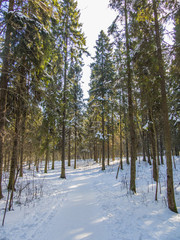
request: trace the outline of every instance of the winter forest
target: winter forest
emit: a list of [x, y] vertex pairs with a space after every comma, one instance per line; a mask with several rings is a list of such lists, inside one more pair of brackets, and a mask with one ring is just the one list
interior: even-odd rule
[[[109, 0], [108, 8], [115, 12], [116, 16], [106, 31], [101, 30], [94, 45], [95, 55], [90, 52], [86, 43], [86, 33], [80, 20], [81, 11], [76, 0], [0, 0], [0, 240], [161, 240], [180, 240], [180, 166], [180, 4], [178, 0]], [[85, 57], [90, 59], [90, 78], [83, 80], [89, 82], [88, 98], [84, 98], [82, 80]]]

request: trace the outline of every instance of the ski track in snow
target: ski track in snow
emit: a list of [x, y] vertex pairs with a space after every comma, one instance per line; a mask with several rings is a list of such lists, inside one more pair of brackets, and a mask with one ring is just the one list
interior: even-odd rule
[[100, 210], [97, 204], [95, 191], [92, 183], [97, 176], [92, 174], [89, 170], [85, 171], [77, 170], [77, 172], [72, 173], [68, 176], [71, 180], [67, 187], [68, 189], [68, 197], [64, 203], [62, 208], [58, 209], [54, 217], [42, 234], [41, 233], [35, 236], [34, 240], [37, 240], [41, 238], [45, 240], [53, 239], [57, 239], [57, 235], [59, 235], [59, 239], [70, 240], [88, 239], [86, 240], [98, 239], [96, 238], [107, 240], [107, 230], [105, 230], [106, 226], [104, 223], [104, 219]]
[[[146, 175], [152, 176], [152, 168], [143, 162], [137, 164], [137, 178], [136, 183], [137, 189], [137, 193], [133, 195], [129, 191], [129, 166], [124, 165], [124, 170], [119, 172], [119, 176], [118, 180], [115, 179], [118, 162], [116, 162], [107, 167], [105, 171], [101, 171], [101, 166], [91, 161], [78, 161], [78, 169], [74, 170], [73, 167], [66, 167], [66, 175], [67, 179], [60, 179], [60, 162], [56, 162], [56, 166], [55, 170], [49, 170], [47, 175], [43, 173], [43, 164], [40, 173], [33, 173], [34, 177], [30, 177], [31, 181], [35, 184], [40, 182], [43, 183], [43, 194], [39, 199], [35, 199], [24, 206], [18, 206], [14, 204], [15, 211], [7, 212], [7, 214], [4, 227], [0, 227], [0, 240], [100, 240], [180, 240], [180, 214], [175, 214], [168, 210], [166, 205], [165, 190], [166, 186], [165, 181], [165, 166], [160, 166], [160, 180], [162, 193], [158, 195], [158, 202], [154, 201], [155, 186], [151, 178]], [[178, 168], [174, 172], [176, 200], [177, 206], [180, 207], [180, 178], [178, 173], [180, 170], [180, 158], [176, 163]], [[4, 207], [6, 198], [0, 204], [0, 209]], [[1, 209], [0, 213], [0, 221], [2, 219], [3, 211]], [[26, 171], [27, 176], [30, 173]]]

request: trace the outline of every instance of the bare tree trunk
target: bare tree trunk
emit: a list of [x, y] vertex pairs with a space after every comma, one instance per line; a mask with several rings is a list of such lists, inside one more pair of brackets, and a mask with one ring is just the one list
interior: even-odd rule
[[164, 63], [162, 55], [162, 50], [161, 45], [160, 34], [158, 18], [156, 1], [152, 0], [155, 20], [156, 43], [157, 47], [157, 53], [159, 69], [159, 73], [160, 79], [159, 79], [161, 87], [161, 102], [162, 106], [163, 122], [164, 132], [165, 146], [166, 152], [167, 172], [167, 192], [168, 206], [170, 210], [177, 213], [177, 209], [175, 199], [174, 193], [173, 174], [172, 166], [171, 149], [171, 137], [169, 121], [168, 112], [167, 100], [166, 93], [165, 74]]

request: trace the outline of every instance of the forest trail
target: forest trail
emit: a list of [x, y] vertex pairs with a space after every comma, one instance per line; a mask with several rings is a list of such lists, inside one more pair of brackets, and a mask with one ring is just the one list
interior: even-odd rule
[[[92, 160], [79, 160], [78, 165], [75, 171], [72, 164], [71, 168], [66, 166], [66, 175], [67, 179], [60, 179], [61, 165], [60, 161], [56, 161], [55, 166], [55, 170], [51, 170], [49, 165], [48, 173], [44, 173], [44, 162], [40, 166], [39, 172], [34, 172], [33, 169], [25, 171], [23, 179], [19, 179], [19, 186], [26, 186], [28, 182], [29, 189], [25, 187], [20, 200], [18, 197], [18, 190], [15, 194], [14, 205], [14, 211], [7, 212], [5, 226], [0, 228], [0, 240], [102, 240], [180, 240], [180, 214], [175, 214], [168, 209], [165, 201], [166, 191], [166, 169], [165, 164], [159, 167], [161, 187], [161, 194], [159, 193], [157, 202], [154, 201], [155, 185], [151, 180], [152, 172], [152, 167], [142, 161], [137, 161], [137, 194], [130, 194], [128, 184], [130, 176], [129, 166], [124, 163], [124, 170], [120, 172], [118, 180], [115, 178], [119, 161], [115, 161], [111, 166], [107, 166], [105, 171], [101, 171], [101, 165], [96, 163]], [[179, 213], [180, 211], [180, 187], [179, 182], [180, 158], [176, 158], [176, 163], [177, 169], [174, 173], [176, 196]], [[6, 200], [0, 201], [0, 209], [3, 209]], [[37, 189], [37, 196], [33, 198], [34, 189]], [[21, 205], [16, 203], [17, 199], [21, 201]], [[39, 192], [41, 186], [43, 190]], [[0, 219], [2, 222], [2, 213]]]
[[82, 170], [80, 169], [74, 172], [67, 174], [69, 179], [67, 184], [68, 192], [65, 199], [63, 203], [63, 207], [57, 208], [55, 210], [55, 214], [45, 226], [43, 225], [34, 236], [34, 240], [41, 240], [39, 239], [48, 240], [52, 239], [55, 240], [92, 240], [99, 239], [108, 240], [107, 231], [106, 219], [103, 215], [102, 210], [98, 205], [97, 196], [97, 191], [95, 185], [98, 180], [98, 174], [93, 174], [94, 169]]

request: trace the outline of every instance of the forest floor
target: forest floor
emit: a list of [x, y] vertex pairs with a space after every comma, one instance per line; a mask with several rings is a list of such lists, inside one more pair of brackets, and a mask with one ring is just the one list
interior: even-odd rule
[[[116, 161], [107, 166], [105, 171], [101, 171], [101, 166], [91, 160], [79, 160], [77, 163], [77, 169], [75, 170], [71, 167], [66, 167], [66, 179], [60, 179], [60, 162], [55, 162], [55, 170], [49, 169], [47, 175], [43, 171], [43, 162], [38, 173], [34, 170], [25, 170], [23, 179], [18, 179], [14, 198], [13, 211], [7, 211], [4, 227], [0, 226], [0, 240], [180, 240], [180, 214], [176, 214], [170, 211], [167, 206], [166, 191], [166, 165], [160, 166], [159, 171], [160, 181], [158, 195], [158, 201], [154, 201], [155, 195], [155, 184], [152, 179], [152, 167], [145, 162], [137, 160], [137, 177], [136, 181], [137, 193], [133, 195], [129, 190], [129, 179], [130, 167], [124, 163], [124, 170], [120, 170], [118, 179], [116, 181], [116, 174], [119, 162]], [[175, 158], [176, 168], [174, 171], [174, 180], [175, 194], [178, 210], [180, 213], [180, 158]], [[5, 197], [0, 202], [0, 220], [2, 223], [7, 194], [6, 185], [8, 181], [8, 175], [4, 174], [3, 180], [4, 188], [3, 193]]]

